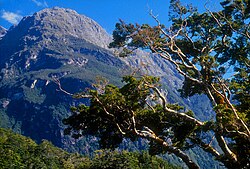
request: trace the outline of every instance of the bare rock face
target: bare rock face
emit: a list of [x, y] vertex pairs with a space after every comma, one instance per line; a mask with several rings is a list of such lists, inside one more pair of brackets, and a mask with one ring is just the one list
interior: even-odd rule
[[88, 63], [89, 59], [86, 55], [91, 55], [96, 54], [95, 56], [104, 61], [115, 63], [116, 61], [121, 62], [119, 59], [114, 59], [114, 57], [107, 57], [108, 55], [112, 55], [108, 49], [108, 45], [111, 41], [111, 37], [101, 26], [91, 19], [85, 16], [79, 14], [74, 10], [55, 7], [42, 10], [30, 16], [27, 16], [22, 19], [18, 25], [11, 27], [6, 35], [0, 42], [0, 51], [1, 53], [0, 68], [2, 68], [0, 78], [11, 78], [32, 70], [58, 68], [63, 65], [74, 65], [80, 67], [82, 67]]
[[[59, 36], [71, 35], [71, 36], [79, 38], [84, 39], [87, 41], [103, 48], [107, 48], [107, 44], [111, 43], [111, 38], [103, 28], [97, 23], [93, 20], [83, 15], [79, 15], [76, 11], [69, 9], [67, 9], [55, 7], [56, 8], [49, 9], [45, 9], [41, 11], [34, 14], [34, 15], [30, 18], [34, 19], [35, 23], [37, 29], [41, 28], [43, 32], [50, 32], [54, 34], [55, 37], [56, 36], [61, 37]], [[50, 30], [55, 30], [56, 28], [56, 35], [55, 32]]]

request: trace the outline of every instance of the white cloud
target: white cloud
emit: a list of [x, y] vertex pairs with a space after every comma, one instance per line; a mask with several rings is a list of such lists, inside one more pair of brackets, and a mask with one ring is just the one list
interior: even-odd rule
[[18, 24], [18, 23], [22, 18], [22, 16], [16, 13], [5, 11], [4, 12], [3, 10], [2, 15], [1, 17], [6, 20], [12, 24]]
[[34, 2], [37, 6], [42, 7], [48, 7], [48, 5], [46, 1], [44, 0], [43, 2], [36, 0], [32, 0], [32, 2]]

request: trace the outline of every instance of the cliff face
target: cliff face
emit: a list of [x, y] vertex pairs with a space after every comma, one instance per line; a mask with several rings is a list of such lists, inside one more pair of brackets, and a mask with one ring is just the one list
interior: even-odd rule
[[[77, 14], [74, 10], [57, 8], [45, 9], [30, 16], [24, 17], [18, 25], [9, 29], [0, 41], [0, 127], [11, 128], [16, 131], [32, 138], [39, 142], [43, 139], [47, 139], [56, 145], [74, 151], [78, 148], [71, 147], [73, 141], [63, 135], [63, 130], [62, 119], [70, 115], [69, 107], [80, 102], [87, 103], [87, 100], [77, 100], [66, 94], [58, 90], [58, 86], [54, 81], [59, 80], [63, 89], [71, 93], [83, 91], [87, 88], [91, 88], [96, 77], [101, 76], [106, 78], [112, 83], [121, 85], [120, 81], [122, 76], [130, 73], [132, 69], [138, 69], [145, 74], [155, 75], [161, 77], [164, 90], [169, 102], [177, 102], [193, 110], [201, 119], [210, 118], [212, 110], [206, 98], [202, 97], [196, 97], [189, 100], [183, 100], [178, 94], [177, 89], [181, 87], [183, 78], [179, 76], [171, 64], [157, 57], [142, 51], [137, 51], [136, 55], [130, 58], [123, 59], [117, 58], [107, 46], [112, 39], [101, 26], [91, 19], [85, 16]], [[93, 140], [89, 139], [83, 144], [95, 144]], [[193, 106], [195, 104], [201, 105], [201, 107]], [[208, 114], [202, 115], [203, 111]]]

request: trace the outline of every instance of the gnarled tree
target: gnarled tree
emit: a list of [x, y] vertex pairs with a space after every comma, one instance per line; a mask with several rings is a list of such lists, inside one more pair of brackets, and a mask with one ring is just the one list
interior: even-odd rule
[[[72, 109], [73, 115], [64, 121], [69, 126], [66, 132], [78, 137], [88, 133], [101, 137], [100, 141], [104, 147], [115, 146], [121, 142], [124, 137], [132, 139], [140, 137], [150, 140], [150, 152], [154, 154], [167, 152], [172, 153], [181, 158], [189, 168], [199, 168], [182, 149], [192, 144], [200, 146], [203, 150], [212, 154], [215, 158], [229, 168], [248, 168], [250, 164], [250, 138], [249, 123], [250, 101], [250, 84], [249, 80], [250, 68], [250, 2], [246, 0], [221, 1], [222, 10], [213, 12], [208, 9], [204, 13], [200, 13], [191, 6], [182, 6], [178, 0], [171, 0], [170, 15], [172, 25], [168, 29], [151, 13], [158, 26], [131, 24], [123, 22], [117, 23], [113, 35], [114, 40], [109, 46], [123, 49], [119, 56], [127, 56], [137, 49], [146, 49], [166, 60], [173, 64], [180, 75], [185, 78], [181, 92], [182, 97], [189, 97], [195, 94], [206, 94], [210, 100], [216, 114], [216, 119], [209, 121], [200, 121], [189, 112], [184, 112], [180, 106], [168, 104], [159, 87], [157, 78], [144, 76], [138, 78], [131, 76], [124, 77], [125, 85], [121, 88], [111, 85], [96, 85], [97, 89], [103, 86], [102, 90], [90, 90], [91, 101], [90, 106], [81, 105]], [[202, 138], [202, 133], [214, 132], [214, 139], [218, 144], [218, 148], [208, 143]], [[232, 74], [228, 72], [234, 70]]]

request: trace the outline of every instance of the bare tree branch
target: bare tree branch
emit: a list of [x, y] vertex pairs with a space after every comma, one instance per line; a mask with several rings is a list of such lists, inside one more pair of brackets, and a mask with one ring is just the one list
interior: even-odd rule
[[197, 125], [200, 126], [204, 125], [204, 123], [200, 121], [195, 118], [188, 115], [184, 113], [178, 112], [174, 110], [167, 107], [167, 104], [166, 99], [157, 87], [152, 86], [148, 86], [151, 88], [155, 91], [162, 101], [162, 104], [164, 108], [166, 111], [167, 112], [171, 113], [190, 122], [192, 122]]
[[197, 144], [205, 151], [210, 153], [215, 157], [219, 159], [219, 158], [221, 155], [220, 153], [209, 144], [204, 143], [201, 139], [197, 138], [194, 138], [190, 137], [191, 141]]
[[237, 156], [231, 151], [226, 142], [223, 136], [222, 136], [217, 132], [215, 132], [215, 134], [216, 140], [217, 140], [220, 147], [224, 153], [227, 157], [235, 162], [237, 162]]
[[176, 156], [181, 158], [190, 169], [199, 169], [199, 166], [192, 161], [188, 156], [187, 154], [182, 151], [178, 148], [173, 146], [170, 146], [167, 142], [155, 135], [155, 133], [151, 130], [149, 128], [145, 127], [148, 131], [144, 130], [145, 131], [138, 131], [136, 134], [141, 137], [144, 138], [148, 138], [153, 140], [157, 143], [163, 146], [164, 148], [167, 152], [175, 154]]
[[[244, 121], [240, 118], [237, 112], [237, 111], [230, 101], [226, 95], [226, 93], [222, 94], [216, 89], [214, 85], [211, 85], [214, 91], [223, 98], [228, 106], [233, 112], [236, 118], [238, 119], [242, 126], [245, 130], [247, 133], [248, 137], [250, 137], [250, 131], [248, 127]], [[222, 86], [224, 85], [226, 84], [222, 84]], [[221, 81], [218, 82], [222, 83]]]
[[116, 117], [106, 109], [105, 105], [102, 103], [98, 97], [95, 97], [95, 100], [99, 103], [101, 107], [109, 118], [112, 120], [117, 127], [121, 134], [124, 135], [126, 134], [126, 132], [122, 130], [120, 125], [119, 124], [116, 120]]
[[238, 131], [238, 130], [229, 131], [227, 128], [225, 128], [226, 132], [231, 135], [233, 136], [237, 136], [241, 135], [242, 137], [246, 137], [244, 138], [250, 139], [249, 135], [246, 134], [246, 133]]
[[222, 27], [222, 24], [220, 22], [211, 11], [207, 8], [206, 3], [204, 6], [205, 8], [210, 14], [219, 26], [220, 27]]
[[248, 30], [250, 26], [249, 24], [246, 29], [246, 33], [244, 33], [235, 29], [228, 19], [224, 16], [219, 13], [217, 13], [220, 17], [226, 21], [226, 24], [230, 27], [232, 31], [237, 32], [237, 33], [242, 35], [248, 38], [249, 39], [250, 39], [249, 32], [248, 34]]

